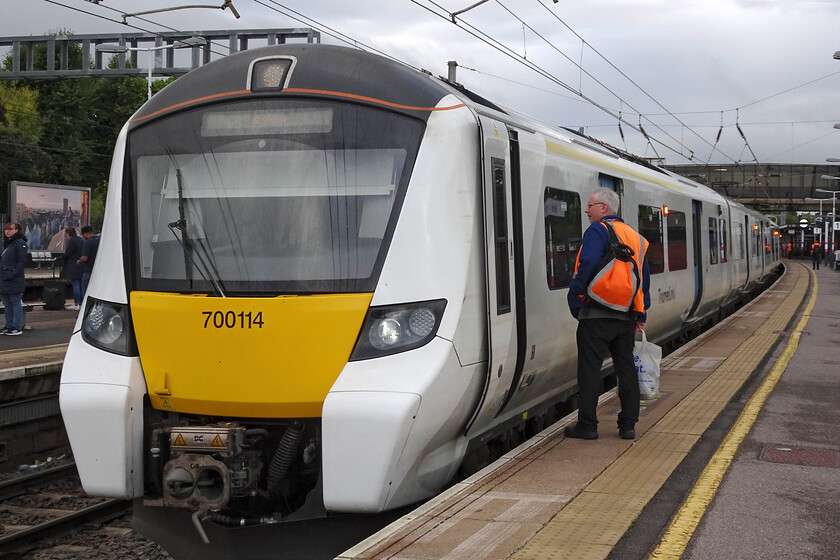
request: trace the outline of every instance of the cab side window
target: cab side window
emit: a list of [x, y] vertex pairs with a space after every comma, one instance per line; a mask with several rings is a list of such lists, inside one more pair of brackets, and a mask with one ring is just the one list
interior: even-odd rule
[[649, 245], [646, 255], [650, 272], [652, 274], [657, 274], [665, 271], [665, 260], [664, 256], [665, 252], [663, 230], [663, 223], [661, 210], [655, 207], [640, 205], [638, 211], [639, 233], [648, 241]]
[[552, 290], [568, 287], [574, 271], [576, 257], [582, 240], [582, 215], [581, 200], [578, 193], [547, 187], [544, 194], [545, 237], [546, 243], [546, 270], [548, 287]]
[[667, 215], [666, 226], [668, 254], [668, 267], [670, 271], [683, 270], [687, 269], [687, 245], [686, 222], [686, 214], [682, 212], [670, 210]]

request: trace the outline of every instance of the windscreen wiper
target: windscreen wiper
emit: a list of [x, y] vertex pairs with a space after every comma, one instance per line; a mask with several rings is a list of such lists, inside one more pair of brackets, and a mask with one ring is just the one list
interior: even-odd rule
[[[173, 155], [167, 150], [176, 172], [178, 201], [179, 220], [167, 224], [170, 230], [178, 241], [182, 248], [184, 256], [185, 272], [189, 290], [193, 290], [193, 265], [197, 269], [203, 280], [209, 281], [204, 271], [210, 272], [210, 268], [200, 255], [198, 255], [200, 263], [195, 262], [195, 244], [189, 236], [185, 208], [185, 199], [183, 195], [183, 178], [182, 173]], [[226, 297], [220, 283], [211, 272], [209, 280], [214, 287], [216, 294], [222, 297]], [[181, 232], [180, 238], [175, 232], [175, 228]]]

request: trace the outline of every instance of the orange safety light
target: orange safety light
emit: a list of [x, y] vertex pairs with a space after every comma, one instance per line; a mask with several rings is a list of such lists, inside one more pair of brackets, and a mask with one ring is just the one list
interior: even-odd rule
[[663, 206], [662, 209], [664, 215], [668, 215], [669, 213], [669, 208], [667, 206]]

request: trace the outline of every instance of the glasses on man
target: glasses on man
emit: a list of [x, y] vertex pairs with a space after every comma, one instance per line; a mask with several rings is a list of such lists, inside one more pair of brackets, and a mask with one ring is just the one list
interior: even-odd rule
[[587, 208], [590, 208], [595, 205], [602, 205], [606, 203], [601, 202], [597, 202], [595, 203], [589, 203], [587, 204]]

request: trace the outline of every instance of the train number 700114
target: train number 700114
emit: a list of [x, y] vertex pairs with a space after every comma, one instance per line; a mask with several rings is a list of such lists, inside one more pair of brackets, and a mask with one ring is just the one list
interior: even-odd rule
[[262, 328], [264, 323], [263, 321], [262, 310], [255, 313], [249, 312], [241, 312], [237, 313], [233, 311], [203, 311], [201, 312], [205, 317], [204, 324], [204, 328], [215, 328], [220, 329], [225, 328], [230, 329], [239, 328], [241, 329]]

